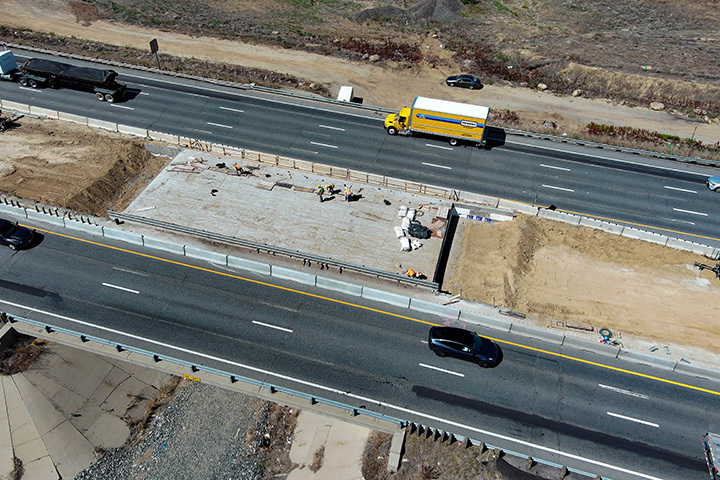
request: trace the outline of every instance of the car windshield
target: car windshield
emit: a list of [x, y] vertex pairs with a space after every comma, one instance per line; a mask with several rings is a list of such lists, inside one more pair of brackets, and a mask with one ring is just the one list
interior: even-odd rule
[[1, 235], [5, 237], [12, 235], [18, 228], [18, 226], [10, 222], [6, 221], [2, 221], [0, 224], [0, 235]]

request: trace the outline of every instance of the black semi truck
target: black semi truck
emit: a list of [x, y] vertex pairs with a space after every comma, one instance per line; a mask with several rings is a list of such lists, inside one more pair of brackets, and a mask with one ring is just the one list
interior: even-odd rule
[[63, 86], [94, 93], [98, 100], [112, 103], [122, 100], [127, 92], [127, 86], [116, 82], [117, 73], [113, 70], [102, 70], [76, 66], [49, 60], [33, 58], [25, 62], [20, 68], [19, 83], [24, 86], [35, 88], [46, 86], [53, 88], [59, 88]]

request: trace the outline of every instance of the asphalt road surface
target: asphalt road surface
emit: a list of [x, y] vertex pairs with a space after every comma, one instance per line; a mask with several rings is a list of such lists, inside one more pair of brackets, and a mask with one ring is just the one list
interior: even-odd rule
[[41, 243], [28, 251], [0, 250], [0, 304], [3, 311], [129, 345], [334, 400], [431, 425], [505, 448], [617, 479], [644, 478], [703, 479], [707, 475], [699, 440], [704, 432], [720, 426], [716, 405], [720, 396], [717, 384], [603, 356], [488, 330], [478, 330], [497, 339], [503, 351], [503, 361], [493, 370], [433, 355], [426, 345], [428, 326], [441, 322], [438, 318], [327, 291], [175, 257], [148, 250], [91, 237], [92, 244], [75, 234], [68, 236], [46, 231]]
[[[720, 245], [720, 196], [704, 187], [705, 177], [718, 174], [718, 169], [515, 136], [506, 136], [504, 142], [488, 150], [468, 146], [452, 147], [437, 138], [388, 136], [383, 128], [384, 113], [238, 89], [234, 89], [117, 68], [120, 73], [117, 80], [128, 84], [131, 94], [125, 102], [114, 104], [99, 102], [89, 93], [72, 90], [30, 89], [8, 82], [0, 82], [0, 98], [152, 130], [281, 155], [544, 206], [555, 205], [558, 209], [626, 223], [715, 246]], [[24, 61], [23, 52], [15, 52], [19, 60]]]

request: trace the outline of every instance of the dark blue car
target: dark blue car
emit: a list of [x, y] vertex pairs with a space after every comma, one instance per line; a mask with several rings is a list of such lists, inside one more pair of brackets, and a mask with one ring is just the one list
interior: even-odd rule
[[491, 340], [481, 336], [474, 332], [458, 328], [450, 327], [432, 327], [429, 333], [428, 344], [430, 349], [437, 355], [441, 357], [450, 356], [475, 363], [484, 368], [496, 366], [500, 360], [500, 351], [498, 346]]
[[2, 219], [0, 219], [0, 244], [8, 247], [14, 250], [27, 246], [33, 239], [35, 235], [35, 232], [19, 225], [17, 223]]

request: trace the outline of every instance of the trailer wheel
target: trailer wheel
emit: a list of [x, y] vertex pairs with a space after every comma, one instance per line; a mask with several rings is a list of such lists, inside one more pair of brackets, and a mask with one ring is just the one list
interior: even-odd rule
[[397, 128], [391, 126], [387, 128], [387, 133], [390, 135], [396, 135], [398, 132]]
[[38, 86], [38, 84], [36, 80], [31, 78], [31, 79], [28, 80], [28, 83], [31, 88], [37, 88]]
[[452, 146], [456, 146], [458, 144], [458, 140], [454, 138], [452, 138], [449, 140], [449, 144]]
[[28, 79], [25, 77], [21, 77], [19, 81], [19, 82], [22, 86], [27, 87], [28, 85]]
[[115, 102], [115, 98], [114, 95], [110, 94], [105, 94], [105, 100], [109, 103], [113, 103]]
[[98, 92], [94, 95], [96, 95], [96, 99], [100, 101], [104, 101], [105, 97], [103, 93]]

